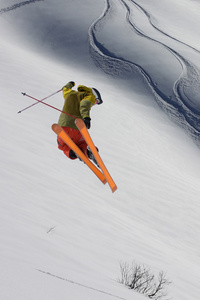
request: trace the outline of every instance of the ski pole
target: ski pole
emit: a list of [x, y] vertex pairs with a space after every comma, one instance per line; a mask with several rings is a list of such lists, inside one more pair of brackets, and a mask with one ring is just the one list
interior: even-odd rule
[[[61, 91], [63, 90], [61, 89], [57, 91], [50, 95], [46, 97], [39, 101], [41, 101], [42, 102], [48, 98], [49, 98], [54, 95], [60, 92]], [[39, 103], [40, 102], [36, 102], [34, 103], [31, 105], [30, 105], [27, 107], [19, 111], [18, 113], [20, 113], [26, 110], [35, 105]], [[27, 95], [25, 94], [27, 93], [22, 93], [25, 97], [25, 95], [29, 97], [31, 96]], [[36, 100], [35, 98], [34, 100]]]
[[25, 96], [26, 96], [38, 102], [39, 103], [41, 103], [54, 109], [58, 111], [74, 118], [75, 119], [77, 118], [75, 117], [74, 116], [67, 113], [51, 105], [44, 102], [43, 103], [43, 99], [41, 100], [39, 100], [27, 94], [22, 92], [22, 95]]

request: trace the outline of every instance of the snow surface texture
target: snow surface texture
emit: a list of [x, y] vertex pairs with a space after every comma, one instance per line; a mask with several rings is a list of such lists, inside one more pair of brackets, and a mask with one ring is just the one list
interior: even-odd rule
[[[198, 142], [199, 126], [199, 71], [200, 31], [199, 20], [200, 2], [188, 0], [144, 0], [138, 1], [50, 0], [30, 1], [0, 0], [1, 66], [1, 179], [0, 258], [1, 262], [0, 299], [41, 300], [67, 299], [74, 300], [145, 299], [143, 295], [132, 292], [116, 281], [120, 276], [119, 265], [121, 261], [145, 264], [156, 274], [162, 270], [172, 282], [168, 289], [168, 298], [180, 300], [195, 300], [199, 298], [200, 270], [199, 202], [200, 156], [199, 149], [186, 132]], [[26, 92], [34, 97], [41, 99], [58, 90], [69, 80], [95, 87], [101, 91], [104, 104], [93, 108], [91, 113], [92, 121], [91, 135], [100, 150], [103, 159], [118, 186], [118, 190], [112, 195], [108, 185], [104, 186], [85, 165], [78, 161], [70, 161], [57, 149], [56, 138], [50, 126], [58, 120], [59, 113], [41, 104], [36, 105], [20, 114], [16, 113], [33, 102], [20, 94]], [[58, 93], [46, 102], [62, 109], [63, 102], [62, 95]], [[170, 120], [157, 103], [179, 124], [185, 127], [185, 131]]]

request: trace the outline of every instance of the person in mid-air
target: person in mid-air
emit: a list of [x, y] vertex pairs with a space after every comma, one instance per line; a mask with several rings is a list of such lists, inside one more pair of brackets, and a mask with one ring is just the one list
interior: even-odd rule
[[[72, 89], [75, 85], [74, 81], [70, 81], [62, 88], [63, 96], [65, 100], [61, 115], [60, 115], [58, 123], [76, 144], [88, 158], [93, 159], [92, 152], [88, 149], [87, 144], [75, 124], [75, 118], [81, 118], [84, 122], [88, 130], [91, 125], [90, 111], [92, 106], [96, 104], [100, 104], [103, 103], [101, 96], [98, 90], [94, 88], [87, 87], [83, 85], [79, 85], [76, 91]], [[65, 155], [71, 159], [76, 159], [77, 157], [74, 151], [66, 144], [62, 140], [59, 136], [57, 136], [58, 148], [63, 151]]]

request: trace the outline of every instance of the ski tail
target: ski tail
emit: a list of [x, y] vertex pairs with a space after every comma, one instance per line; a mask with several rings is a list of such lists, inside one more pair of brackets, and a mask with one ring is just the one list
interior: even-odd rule
[[80, 131], [82, 135], [87, 143], [95, 158], [103, 173], [104, 174], [107, 181], [111, 188], [112, 192], [115, 192], [117, 188], [116, 184], [115, 183], [107, 169], [100, 156], [94, 144], [86, 127], [82, 119], [77, 118], [75, 121], [75, 123], [77, 127]]
[[90, 161], [80, 149], [72, 140], [68, 135], [63, 129], [62, 127], [61, 127], [57, 124], [53, 124], [52, 126], [52, 130], [72, 149], [82, 161], [86, 162], [85, 163], [104, 184], [107, 182], [105, 175]]

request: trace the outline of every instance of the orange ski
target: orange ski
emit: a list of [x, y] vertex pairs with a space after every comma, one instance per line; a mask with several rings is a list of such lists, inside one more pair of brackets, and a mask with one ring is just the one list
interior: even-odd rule
[[71, 148], [78, 156], [81, 160], [85, 162], [86, 164], [104, 184], [107, 182], [107, 181], [104, 175], [85, 155], [80, 149], [72, 140], [64, 130], [57, 124], [53, 124], [52, 126], [52, 130]]
[[117, 188], [117, 187], [111, 176], [108, 171], [103, 162], [94, 144], [86, 127], [82, 119], [77, 118], [75, 121], [76, 126], [77, 126], [81, 133], [88, 145], [101, 169], [106, 178], [107, 181], [111, 188], [112, 192], [115, 192]]

